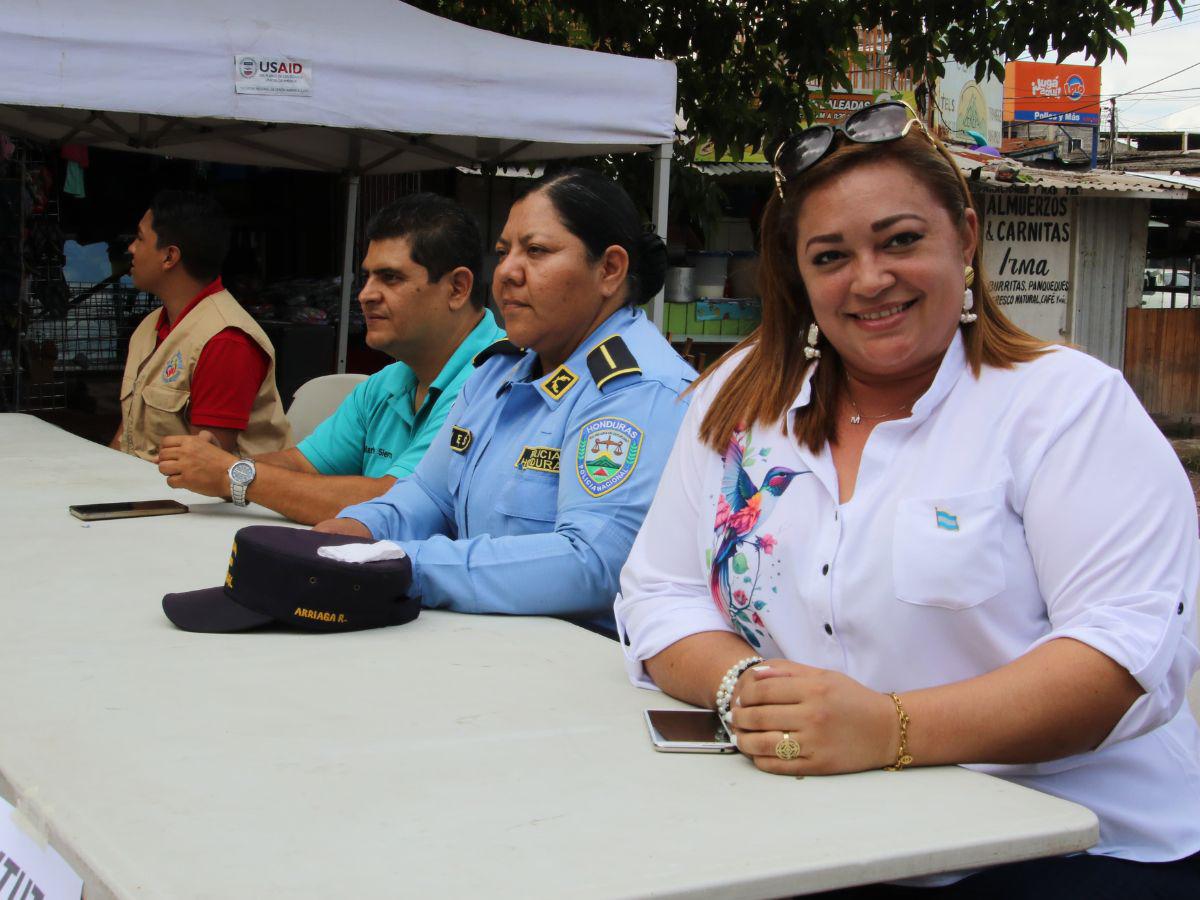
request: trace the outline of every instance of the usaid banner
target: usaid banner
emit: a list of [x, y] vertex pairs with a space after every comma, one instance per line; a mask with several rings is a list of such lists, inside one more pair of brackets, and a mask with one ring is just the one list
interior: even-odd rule
[[1006, 77], [1004, 87], [1005, 120], [1012, 122], [1040, 122], [1075, 125], [1098, 126], [1100, 118], [1101, 69], [1097, 66], [1064, 65], [1036, 62], [1008, 62], [1006, 66]]
[[237, 54], [234, 59], [234, 80], [235, 92], [241, 94], [312, 96], [312, 69], [309, 61], [295, 58], [249, 54]]

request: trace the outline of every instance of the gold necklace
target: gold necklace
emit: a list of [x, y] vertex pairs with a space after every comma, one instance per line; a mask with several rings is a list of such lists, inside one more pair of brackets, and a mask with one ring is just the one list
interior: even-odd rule
[[876, 415], [866, 415], [862, 413], [853, 397], [847, 379], [846, 388], [846, 395], [854, 411], [849, 417], [850, 424], [856, 425], [861, 424], [864, 418], [870, 420], [876, 421], [885, 419], [903, 412], [910, 410], [915, 400], [908, 403], [895, 410]]

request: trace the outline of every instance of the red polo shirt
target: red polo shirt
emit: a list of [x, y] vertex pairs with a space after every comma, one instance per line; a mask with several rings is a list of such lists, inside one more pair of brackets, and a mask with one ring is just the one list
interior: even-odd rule
[[[193, 426], [244, 430], [248, 423], [254, 400], [269, 368], [270, 360], [266, 352], [245, 332], [235, 327], [228, 327], [211, 338], [202, 350], [192, 375], [189, 420]], [[168, 321], [165, 309], [161, 310], [156, 327], [158, 344], [204, 299], [224, 289], [219, 276], [191, 300], [173, 323]]]

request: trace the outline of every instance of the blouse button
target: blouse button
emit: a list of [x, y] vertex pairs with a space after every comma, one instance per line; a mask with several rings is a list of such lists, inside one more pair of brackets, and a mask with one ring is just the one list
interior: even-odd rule
[[1182, 615], [1184, 611], [1184, 603], [1181, 601], [1178, 605], [1177, 610], [1177, 614]]
[[827, 575], [829, 570], [829, 566], [830, 565], [827, 564], [823, 565], [822, 570], [821, 570], [823, 575]]
[[829, 623], [824, 623], [824, 629], [827, 635], [833, 635], [833, 629]]

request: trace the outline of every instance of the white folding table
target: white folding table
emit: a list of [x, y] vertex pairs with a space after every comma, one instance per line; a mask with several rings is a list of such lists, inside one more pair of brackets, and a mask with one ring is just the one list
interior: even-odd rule
[[[87, 899], [274, 897], [773, 897], [1082, 850], [1097, 840], [1097, 818], [1078, 805], [957, 767], [799, 779], [760, 774], [743, 757], [655, 753], [640, 715], [645, 707], [680, 705], [629, 685], [614, 642], [553, 619], [461, 615], [428, 611], [408, 625], [359, 633], [316, 635], [278, 629], [230, 636], [176, 631], [160, 611], [163, 593], [221, 584], [234, 532], [244, 524], [282, 521], [273, 514], [170, 490], [152, 465], [72, 436], [29, 416], [0, 415], [0, 790], [84, 877]], [[173, 497], [192, 505], [189, 515], [82, 523], [67, 514], [68, 504]]]

